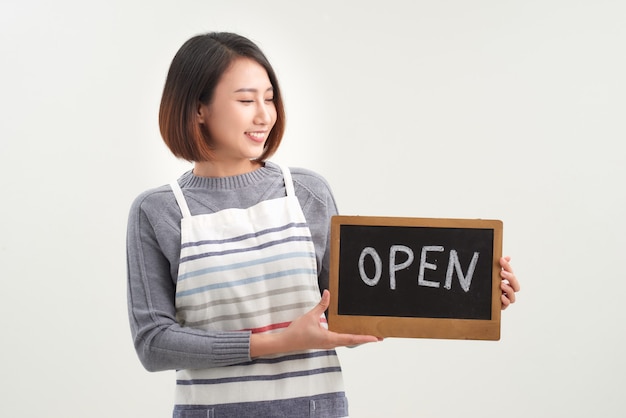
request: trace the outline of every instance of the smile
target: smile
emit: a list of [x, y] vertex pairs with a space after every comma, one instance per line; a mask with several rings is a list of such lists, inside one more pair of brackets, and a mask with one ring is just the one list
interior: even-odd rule
[[255, 140], [264, 140], [266, 136], [266, 132], [246, 132], [246, 134], [250, 137]]

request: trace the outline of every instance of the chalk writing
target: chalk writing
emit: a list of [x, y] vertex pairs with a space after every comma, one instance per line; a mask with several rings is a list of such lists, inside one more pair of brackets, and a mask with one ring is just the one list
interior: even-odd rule
[[[447, 268], [444, 285], [445, 289], [450, 290], [452, 286], [452, 278], [455, 272], [461, 287], [465, 292], [469, 292], [474, 272], [479, 259], [480, 252], [474, 252], [471, 260], [466, 272], [464, 274], [456, 249], [451, 249], [449, 254]], [[361, 251], [358, 262], [358, 268], [361, 280], [368, 286], [376, 286], [379, 282], [382, 275], [383, 265], [382, 260], [376, 249], [368, 246]], [[414, 261], [414, 252], [410, 247], [403, 245], [391, 245], [389, 252], [389, 286], [391, 290], [396, 290], [396, 272], [408, 268]], [[426, 279], [425, 274], [426, 270], [437, 270], [438, 265], [427, 261], [428, 257], [428, 252], [445, 252], [444, 246], [434, 245], [428, 245], [421, 248], [420, 262], [419, 267], [417, 281], [418, 286], [422, 286], [436, 288], [440, 288], [441, 282]], [[374, 265], [374, 273], [373, 277], [369, 277], [365, 268], [366, 257], [370, 257]], [[396, 263], [398, 251], [406, 254], [406, 260], [400, 263]]]

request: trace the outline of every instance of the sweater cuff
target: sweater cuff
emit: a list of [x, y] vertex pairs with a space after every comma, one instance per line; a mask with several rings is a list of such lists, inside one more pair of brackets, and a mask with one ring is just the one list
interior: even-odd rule
[[212, 353], [215, 363], [222, 365], [227, 365], [250, 361], [250, 340], [251, 332], [242, 332], [221, 332], [215, 335], [216, 339], [212, 346]]

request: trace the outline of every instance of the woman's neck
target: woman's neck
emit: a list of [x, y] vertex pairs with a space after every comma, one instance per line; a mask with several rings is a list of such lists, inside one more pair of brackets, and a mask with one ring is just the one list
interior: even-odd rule
[[226, 163], [214, 161], [208, 161], [194, 162], [193, 175], [200, 177], [229, 177], [249, 173], [263, 166], [261, 162], [250, 160], [244, 160], [236, 164], [230, 162]]

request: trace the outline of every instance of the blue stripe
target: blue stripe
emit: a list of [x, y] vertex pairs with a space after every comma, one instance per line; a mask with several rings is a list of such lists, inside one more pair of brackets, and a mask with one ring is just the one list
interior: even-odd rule
[[[274, 399], [259, 401], [238, 402], [225, 404], [218, 401], [213, 404], [178, 404], [174, 405], [175, 416], [179, 416], [175, 413], [185, 413], [191, 411], [197, 412], [201, 411], [198, 416], [202, 417], [213, 416], [206, 410], [212, 410], [216, 413], [219, 413], [221, 417], [236, 417], [251, 416], [251, 414], [256, 417], [273, 417], [280, 416], [282, 417], [311, 416], [311, 401], [315, 402], [321, 400], [324, 402], [330, 402], [342, 413], [336, 413], [332, 416], [347, 416], [347, 402], [344, 391], [322, 393], [310, 396], [305, 396], [283, 399]], [[252, 413], [250, 408], [253, 405]]]
[[179, 282], [188, 278], [211, 273], [237, 269], [262, 264], [268, 263], [280, 260], [302, 257], [315, 257], [315, 254], [311, 252], [294, 252], [292, 253], [284, 253], [269, 257], [243, 262], [226, 265], [210, 267], [192, 271], [179, 275], [178, 282]]
[[281, 240], [272, 241], [261, 244], [255, 247], [243, 248], [237, 248], [228, 250], [211, 252], [197, 254], [181, 258], [179, 262], [182, 263], [206, 257], [215, 256], [220, 256], [228, 254], [232, 254], [246, 252], [258, 250], [285, 243], [289, 242], [302, 241], [312, 241], [312, 238], [309, 236], [291, 236], [293, 237], [288, 237]]
[[341, 367], [329, 367], [317, 369], [283, 373], [280, 374], [268, 375], [244, 376], [240, 377], [230, 377], [211, 379], [177, 380], [177, 385], [201, 385], [218, 384], [239, 382], [260, 381], [271, 381], [306, 376], [310, 376], [319, 374], [334, 373], [341, 372]]
[[305, 223], [289, 223], [280, 227], [270, 228], [256, 232], [234, 237], [232, 238], [216, 240], [203, 240], [195, 242], [189, 242], [182, 245], [181, 248], [210, 244], [220, 244], [230, 242], [235, 242], [243, 240], [254, 237], [256, 237], [270, 233], [281, 231], [294, 227], [297, 228], [303, 228], [309, 226]]
[[270, 274], [252, 277], [234, 281], [222, 282], [190, 289], [176, 293], [176, 297], [188, 296], [188, 295], [200, 293], [206, 291], [231, 287], [243, 285], [262, 281], [269, 280], [296, 274], [308, 274], [317, 275], [316, 269], [307, 269], [303, 268], [301, 269], [294, 269], [281, 271]]

